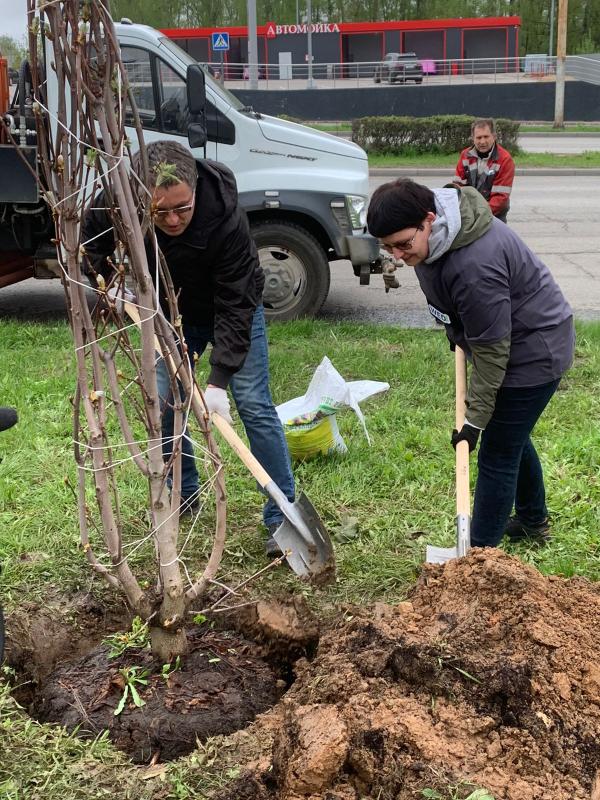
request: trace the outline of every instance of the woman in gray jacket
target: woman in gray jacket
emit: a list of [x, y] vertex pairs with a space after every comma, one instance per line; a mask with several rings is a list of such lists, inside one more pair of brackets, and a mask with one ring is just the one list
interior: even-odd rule
[[[481, 438], [471, 531], [472, 546], [497, 546], [505, 532], [513, 540], [529, 538], [547, 541], [549, 528], [542, 467], [529, 435], [571, 363], [574, 350], [573, 312], [547, 267], [532, 253], [515, 232], [494, 218], [486, 202], [473, 187], [432, 190], [405, 178], [380, 186], [373, 195], [368, 212], [368, 228], [388, 252], [414, 268], [433, 317], [444, 326], [450, 342], [463, 348], [472, 363], [464, 427], [452, 435], [452, 445], [466, 439], [472, 452]], [[514, 505], [515, 515], [509, 518]]]

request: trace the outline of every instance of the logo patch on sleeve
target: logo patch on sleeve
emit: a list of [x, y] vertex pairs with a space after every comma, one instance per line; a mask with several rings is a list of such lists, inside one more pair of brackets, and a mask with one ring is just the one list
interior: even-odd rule
[[441, 322], [445, 324], [450, 324], [451, 322], [450, 317], [446, 314], [436, 308], [432, 304], [428, 304], [429, 310], [432, 316]]

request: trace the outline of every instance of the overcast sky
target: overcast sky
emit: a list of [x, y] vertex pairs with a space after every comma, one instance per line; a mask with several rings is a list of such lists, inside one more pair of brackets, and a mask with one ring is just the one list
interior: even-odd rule
[[25, 37], [27, 24], [26, 17], [26, 0], [0, 0], [0, 34], [9, 36], [20, 42]]

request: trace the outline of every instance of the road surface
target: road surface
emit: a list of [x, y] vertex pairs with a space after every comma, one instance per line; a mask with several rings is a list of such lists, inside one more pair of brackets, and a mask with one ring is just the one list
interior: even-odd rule
[[[600, 196], [598, 176], [528, 176], [517, 176], [513, 192], [509, 223], [550, 267], [579, 318], [600, 320]], [[332, 263], [332, 278], [330, 294], [320, 314], [321, 319], [398, 324], [413, 327], [429, 327], [432, 323], [414, 274], [409, 267], [397, 273], [402, 287], [385, 294], [381, 275], [373, 275], [369, 287], [360, 286], [348, 261]], [[17, 317], [23, 319], [65, 318], [65, 306], [59, 281], [31, 281], [0, 289], [0, 317]], [[433, 187], [443, 185], [444, 177], [417, 177], [420, 182]], [[380, 177], [370, 180], [371, 191], [390, 178]]]
[[[597, 176], [584, 177], [522, 176], [515, 179], [508, 222], [550, 268], [571, 304], [578, 318], [600, 320], [600, 225], [600, 195]], [[398, 271], [401, 288], [385, 294], [381, 275], [372, 275], [369, 287], [359, 286], [348, 261], [332, 263], [332, 280], [330, 293], [320, 315], [324, 319], [398, 324], [408, 327], [427, 327], [433, 324], [413, 271], [408, 267]], [[432, 187], [443, 185], [443, 177], [417, 177], [419, 182]], [[382, 177], [370, 180], [370, 191], [390, 179]]]
[[589, 151], [600, 151], [600, 133], [596, 134], [589, 134], [574, 136], [567, 133], [546, 135], [524, 135], [519, 138], [519, 145], [524, 152], [535, 153], [578, 154]]

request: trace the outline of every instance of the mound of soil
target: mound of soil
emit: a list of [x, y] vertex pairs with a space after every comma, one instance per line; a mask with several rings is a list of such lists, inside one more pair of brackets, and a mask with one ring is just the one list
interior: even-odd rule
[[249, 730], [237, 735], [272, 744], [272, 753], [256, 755], [254, 769], [219, 797], [290, 800], [409, 800], [423, 797], [423, 788], [437, 789], [443, 797], [465, 797], [476, 787], [486, 788], [499, 800], [600, 800], [600, 588], [583, 579], [549, 578], [498, 550], [474, 550], [467, 558], [425, 568], [410, 600], [391, 607], [379, 603], [370, 613], [360, 612], [321, 636], [315, 660], [296, 663], [297, 679], [276, 709], [262, 716]]
[[[80, 659], [61, 665], [49, 676], [35, 699], [32, 712], [39, 720], [58, 723], [70, 730], [77, 728], [80, 735], [96, 736], [106, 729], [116, 747], [128, 753], [135, 762], [144, 763], [152, 759], [168, 760], [189, 753], [200, 742], [214, 735], [231, 733], [243, 727], [278, 701], [285, 687], [285, 682], [279, 679], [265, 662], [257, 645], [231, 633], [208, 631], [190, 636], [190, 648], [180, 666], [166, 675], [161, 675], [161, 666], [154, 663], [149, 650], [127, 650], [120, 658], [108, 659], [108, 647], [102, 644]], [[127, 683], [121, 670], [134, 667], [147, 683], [134, 684], [144, 705], [138, 707], [129, 699], [121, 713], [114, 715]]]

